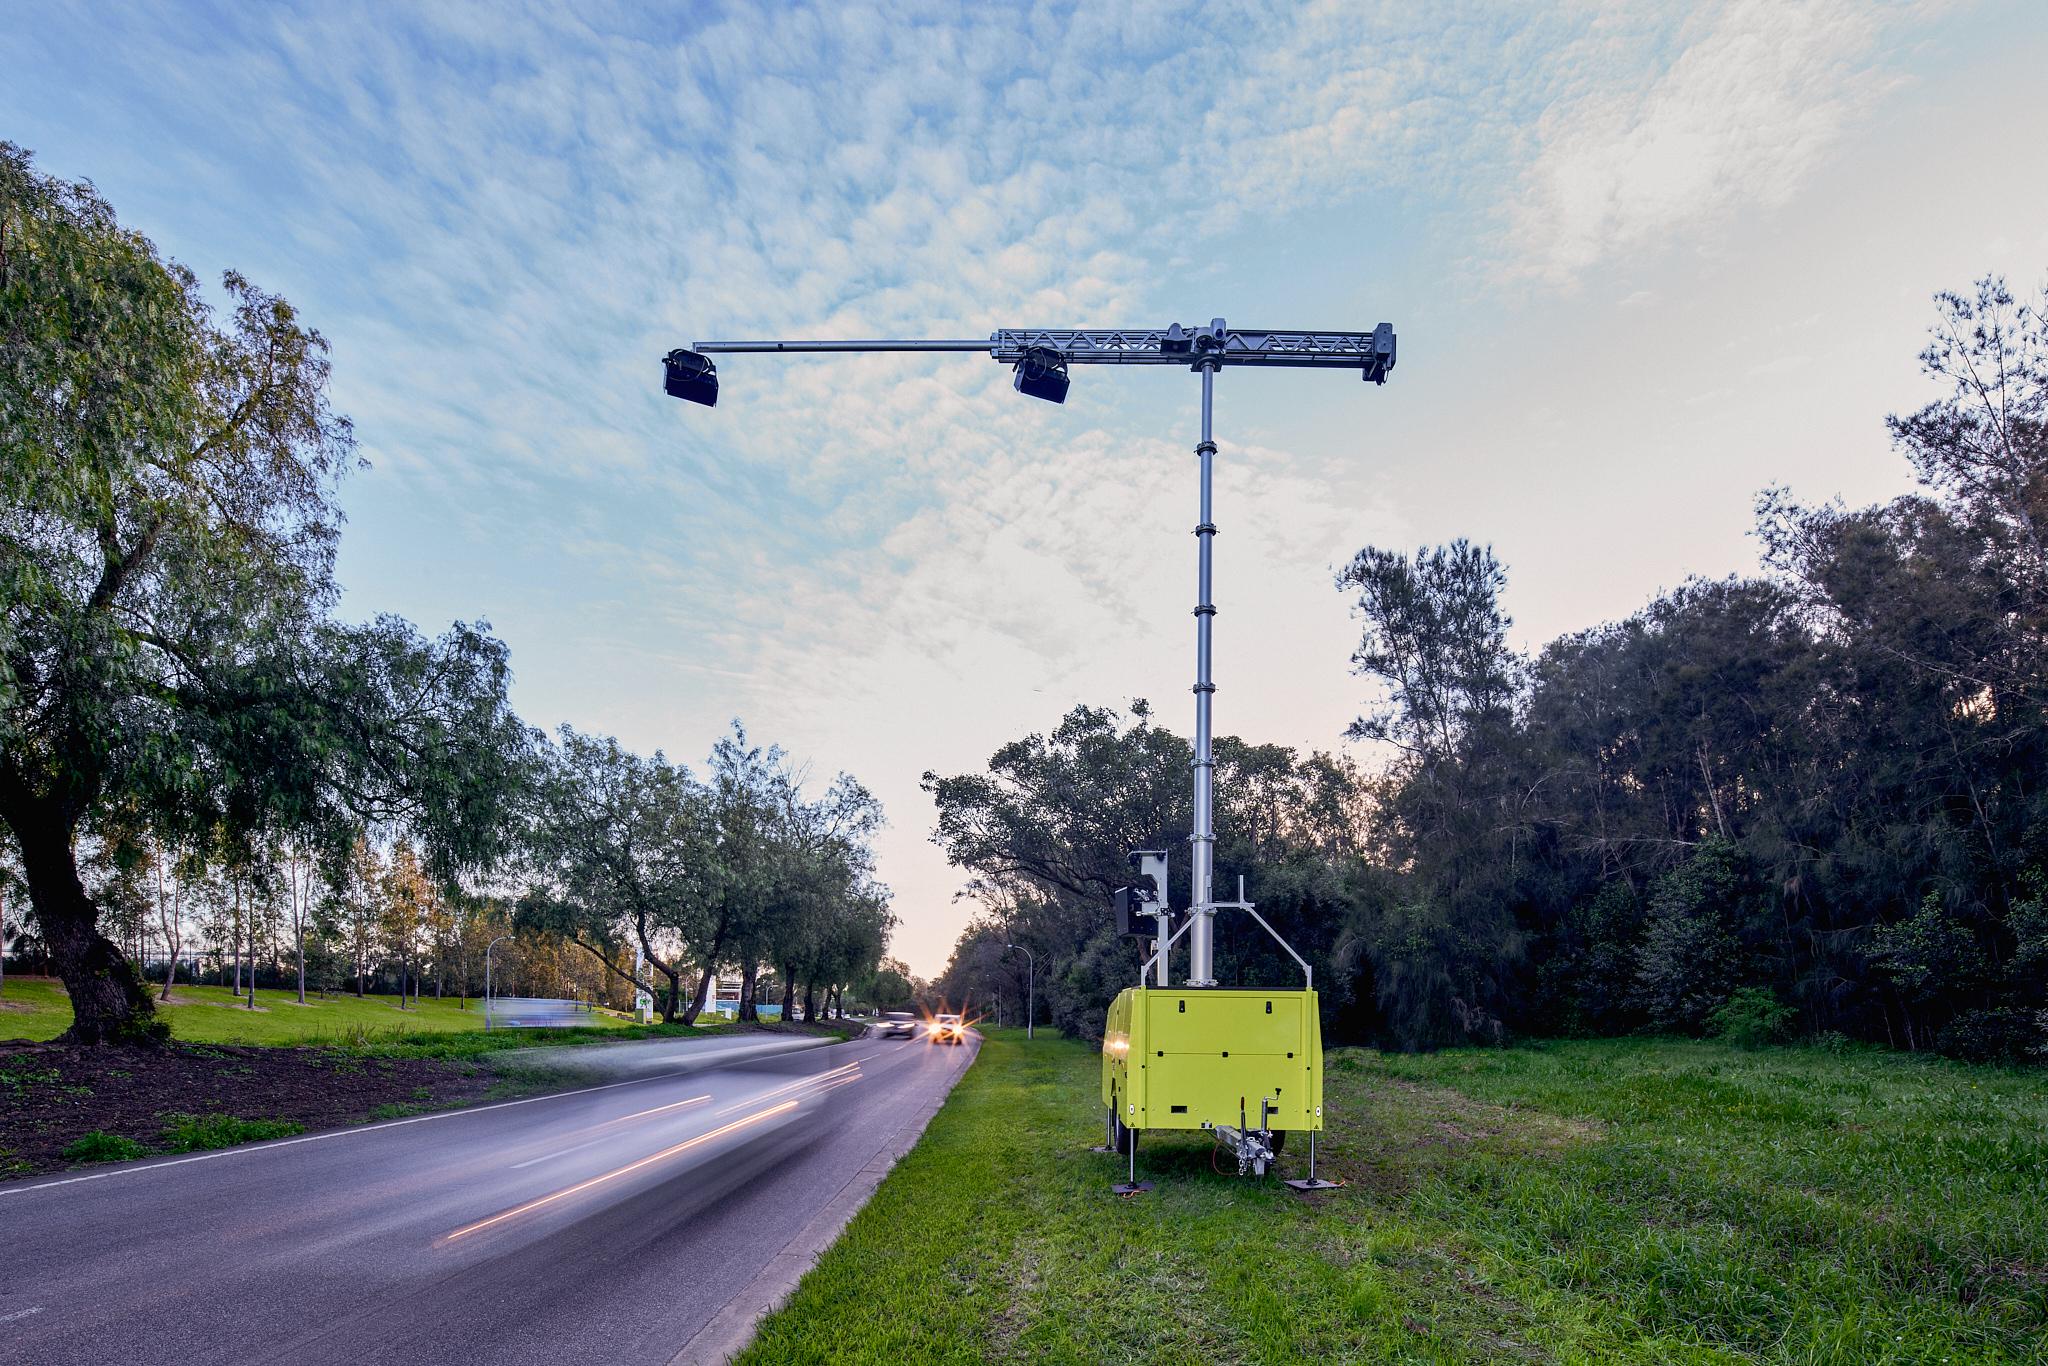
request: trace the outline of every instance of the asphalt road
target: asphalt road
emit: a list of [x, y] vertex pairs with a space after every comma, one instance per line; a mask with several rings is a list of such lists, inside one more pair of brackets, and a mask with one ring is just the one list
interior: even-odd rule
[[617, 1054], [631, 1078], [573, 1092], [0, 1188], [0, 1359], [19, 1363], [277, 1361], [561, 1363], [667, 1362], [890, 1144], [906, 1122], [953, 1085], [976, 1048], [865, 1039], [795, 1052], [708, 1059], [699, 1043]]

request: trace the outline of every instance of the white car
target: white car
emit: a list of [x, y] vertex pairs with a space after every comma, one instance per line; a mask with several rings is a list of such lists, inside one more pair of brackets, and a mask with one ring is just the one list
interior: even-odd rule
[[933, 1017], [927, 1026], [927, 1039], [932, 1042], [943, 1042], [957, 1045], [964, 1042], [966, 1027], [962, 1017], [957, 1014], [940, 1014]]

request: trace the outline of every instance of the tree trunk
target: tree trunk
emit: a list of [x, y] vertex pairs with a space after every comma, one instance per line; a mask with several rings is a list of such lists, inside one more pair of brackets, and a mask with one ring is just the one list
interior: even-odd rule
[[[816, 986], [814, 981], [806, 983], [804, 991], [804, 1020], [807, 1024], [815, 1022], [817, 1018], [815, 1002], [815, 994]], [[785, 1009], [785, 1022], [790, 1018]]]
[[795, 971], [786, 964], [782, 970], [783, 980], [782, 1017], [785, 1022], [793, 1019], [795, 991]]
[[714, 956], [709, 960], [704, 968], [690, 1005], [683, 1016], [683, 1023], [693, 1025], [706, 1007], [709, 996], [715, 984], [716, 976], [716, 958], [714, 950]]
[[295, 921], [295, 949], [297, 961], [297, 999], [299, 1004], [306, 1004], [306, 971], [303, 924]]
[[64, 1041], [83, 1044], [159, 1042], [167, 1029], [154, 1018], [153, 1004], [140, 977], [115, 944], [97, 931], [98, 912], [78, 876], [74, 846], [75, 823], [51, 804], [24, 805], [6, 810], [5, 819], [15, 833], [34, 910], [56, 972], [68, 991], [74, 1018]]
[[756, 992], [758, 976], [758, 964], [754, 959], [743, 960], [741, 987], [738, 1010], [738, 1019], [743, 1022], [758, 1022], [758, 1012], [756, 1002]]
[[168, 958], [165, 981], [159, 999], [166, 1002], [170, 1000], [177, 966], [178, 951], [182, 938], [178, 904], [167, 901], [164, 885], [162, 861], [164, 851], [160, 848], [156, 851], [155, 870], [159, 924], [163, 930], [167, 946]]
[[662, 1008], [662, 1020], [664, 1024], [674, 1024], [682, 1011], [681, 992], [681, 976], [680, 959], [674, 968], [650, 957], [648, 961], [667, 979], [668, 988], [664, 996]]
[[696, 990], [693, 1002], [683, 1018], [683, 1023], [693, 1025], [707, 1005], [715, 989], [717, 969], [722, 957], [727, 920], [722, 914], [713, 935], [710, 950], [703, 960], [703, 971]]

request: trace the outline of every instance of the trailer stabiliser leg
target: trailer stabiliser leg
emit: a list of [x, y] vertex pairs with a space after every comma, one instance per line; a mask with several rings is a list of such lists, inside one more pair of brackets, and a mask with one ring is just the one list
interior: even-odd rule
[[1284, 1181], [1284, 1185], [1297, 1192], [1321, 1191], [1339, 1188], [1342, 1183], [1318, 1179], [1315, 1174], [1316, 1149], [1317, 1131], [1311, 1129], [1309, 1137], [1309, 1167], [1307, 1179]]
[[1135, 1175], [1135, 1158], [1137, 1146], [1137, 1134], [1136, 1130], [1124, 1129], [1129, 1164], [1127, 1181], [1112, 1185], [1112, 1192], [1125, 1198], [1154, 1190], [1154, 1183], [1149, 1181], [1139, 1182]]

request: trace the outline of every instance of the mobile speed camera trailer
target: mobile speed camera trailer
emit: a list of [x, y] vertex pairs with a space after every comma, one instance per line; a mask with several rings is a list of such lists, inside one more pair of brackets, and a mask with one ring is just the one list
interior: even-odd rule
[[[1142, 1130], [1207, 1130], [1235, 1156], [1240, 1174], [1265, 1175], [1289, 1131], [1308, 1132], [1308, 1179], [1286, 1183], [1299, 1191], [1330, 1187], [1315, 1177], [1315, 1136], [1322, 1128], [1322, 1050], [1312, 970], [1246, 899], [1241, 877], [1235, 901], [1214, 896], [1212, 708], [1213, 540], [1213, 397], [1216, 374], [1227, 365], [1358, 371], [1366, 381], [1383, 385], [1395, 363], [1395, 331], [1385, 322], [1369, 332], [1274, 331], [1228, 327], [1221, 317], [1205, 325], [1142, 329], [1001, 329], [985, 339], [700, 342], [665, 356], [664, 391], [676, 398], [715, 407], [719, 385], [713, 355], [741, 353], [978, 352], [1014, 368], [1014, 388], [1029, 396], [1063, 404], [1070, 386], [1069, 367], [1083, 364], [1184, 366], [1201, 376], [1201, 437], [1195, 449], [1199, 464], [1198, 579], [1190, 905], [1176, 912], [1169, 904], [1167, 852], [1147, 849], [1130, 855], [1137, 877], [1114, 898], [1120, 933], [1150, 937], [1151, 948], [1136, 985], [1121, 991], [1107, 1012], [1101, 1082], [1108, 1147], [1128, 1159], [1128, 1179], [1114, 1188], [1125, 1195], [1152, 1188], [1136, 1180], [1137, 1133]], [[1299, 991], [1220, 988], [1214, 966], [1214, 915], [1221, 909], [1249, 914], [1300, 966], [1305, 979]], [[1171, 949], [1184, 937], [1188, 942], [1188, 975], [1177, 988], [1170, 982]]]

